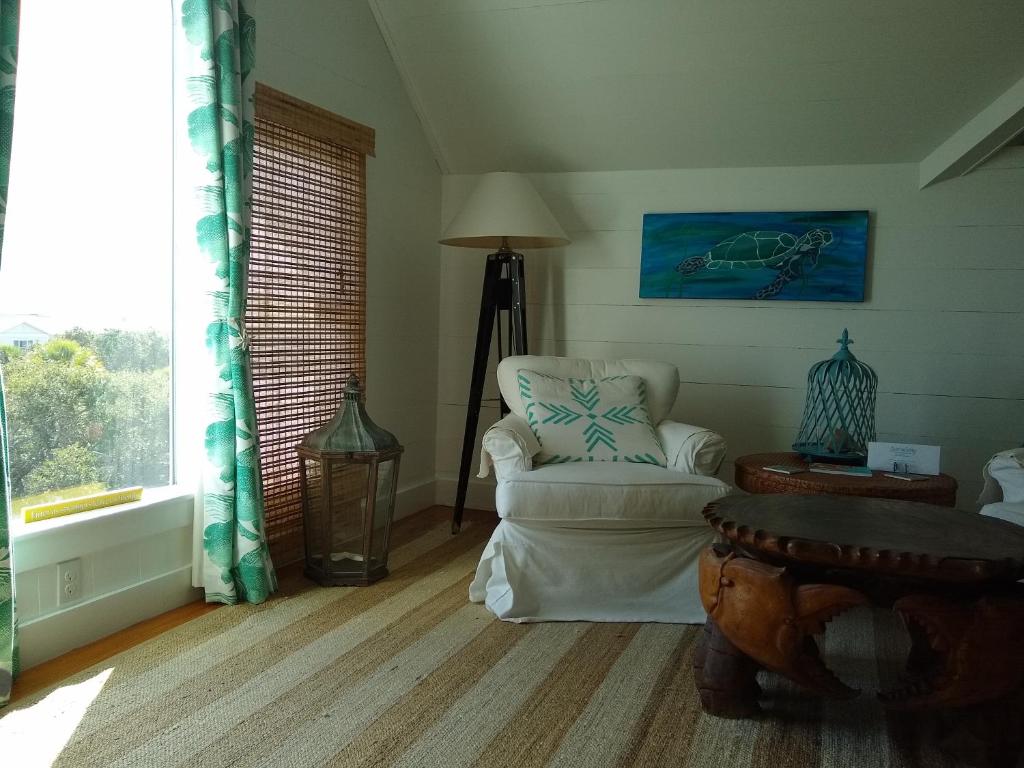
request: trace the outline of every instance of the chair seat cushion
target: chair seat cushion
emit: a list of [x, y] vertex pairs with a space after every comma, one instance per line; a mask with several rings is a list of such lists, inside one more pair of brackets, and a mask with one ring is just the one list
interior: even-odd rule
[[697, 526], [707, 525], [701, 513], [707, 503], [728, 493], [731, 487], [716, 478], [688, 474], [652, 465], [609, 462], [586, 462], [543, 466], [532, 470], [514, 474], [497, 486], [496, 505], [499, 516], [505, 519], [551, 523], [560, 527], [590, 527], [631, 528]]

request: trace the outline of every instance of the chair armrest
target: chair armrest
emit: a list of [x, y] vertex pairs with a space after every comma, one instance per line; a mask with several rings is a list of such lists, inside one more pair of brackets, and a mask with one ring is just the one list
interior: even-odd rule
[[539, 443], [525, 420], [514, 414], [509, 414], [488, 429], [483, 436], [480, 466], [478, 477], [483, 478], [488, 476], [490, 467], [494, 467], [495, 475], [499, 482], [513, 473], [532, 470], [532, 457], [540, 451]]
[[656, 433], [668, 460], [668, 468], [682, 472], [707, 476], [714, 476], [718, 471], [726, 453], [727, 447], [726, 441], [721, 435], [704, 428], [664, 419], [656, 428]]
[[977, 503], [983, 505], [1004, 501], [1011, 503], [1024, 502], [1024, 447], [996, 453], [986, 464], [981, 473], [985, 484]]

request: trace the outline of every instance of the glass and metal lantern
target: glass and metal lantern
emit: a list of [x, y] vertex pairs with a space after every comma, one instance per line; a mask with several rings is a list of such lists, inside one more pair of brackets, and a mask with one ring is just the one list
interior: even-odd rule
[[853, 343], [845, 328], [839, 340], [840, 348], [832, 358], [814, 364], [808, 373], [806, 402], [800, 430], [792, 449], [814, 459], [848, 463], [865, 463], [868, 442], [875, 440], [875, 406], [877, 386], [877, 375], [871, 367], [859, 361], [847, 347]]
[[305, 543], [305, 575], [322, 585], [368, 585], [386, 576], [390, 531], [394, 512], [400, 456], [404, 450], [394, 435], [376, 425], [366, 413], [362, 399], [363, 391], [356, 376], [352, 375], [347, 382], [341, 407], [329, 423], [307, 435], [296, 448], [299, 460]]

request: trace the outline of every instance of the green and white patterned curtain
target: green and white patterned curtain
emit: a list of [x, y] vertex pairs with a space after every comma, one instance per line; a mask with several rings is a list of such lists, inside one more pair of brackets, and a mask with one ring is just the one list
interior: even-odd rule
[[277, 585], [266, 542], [258, 444], [248, 351], [244, 327], [249, 250], [253, 132], [253, 104], [254, 22], [238, 0], [184, 0], [176, 5], [175, 77], [185, 98], [176, 102], [176, 131], [187, 131], [189, 149], [176, 161], [175, 182], [192, 190], [187, 211], [176, 209], [176, 218], [185, 215], [192, 224], [190, 243], [176, 249], [176, 258], [193, 260], [190, 283], [175, 288], [190, 295], [189, 312], [199, 312], [201, 338], [187, 339], [186, 343], [206, 348], [194, 371], [200, 388], [203, 430], [202, 485], [196, 524], [202, 529], [201, 550], [196, 555], [207, 602], [263, 602]]
[[[8, 702], [14, 678], [18, 671], [18, 649], [13, 544], [11, 537], [11, 490], [9, 474], [9, 455], [6, 413], [4, 401], [2, 372], [0, 374], [0, 486], [0, 602], [0, 707]], [[6, 211], [12, 143], [18, 34], [19, 0], [0, 0], [0, 249], [2, 245]]]

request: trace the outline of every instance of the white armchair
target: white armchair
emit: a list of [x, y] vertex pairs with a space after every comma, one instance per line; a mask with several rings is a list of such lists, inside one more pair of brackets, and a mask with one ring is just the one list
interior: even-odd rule
[[[472, 601], [483, 602], [500, 618], [513, 621], [555, 620], [704, 622], [704, 615], [697, 589], [697, 557], [715, 536], [700, 514], [705, 504], [730, 492], [729, 486], [714, 477], [726, 452], [725, 439], [710, 430], [669, 420], [679, 387], [678, 370], [670, 364], [643, 360], [597, 361], [551, 357], [520, 356], [503, 359], [498, 368], [499, 387], [512, 412], [487, 430], [482, 441], [480, 476], [485, 478], [493, 468], [497, 481], [496, 507], [501, 520], [484, 551], [469, 593]], [[659, 442], [667, 458], [667, 466], [604, 461], [534, 465], [542, 446], [528, 423], [516, 378], [521, 369], [561, 378], [596, 379], [620, 375], [641, 376], [646, 384], [647, 406]]]
[[984, 488], [978, 500], [981, 507], [980, 513], [1020, 525], [1024, 525], [1024, 447], [1001, 452], [993, 456], [983, 469]]

